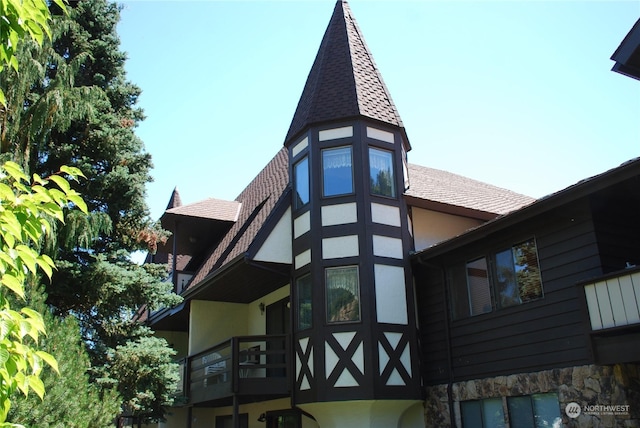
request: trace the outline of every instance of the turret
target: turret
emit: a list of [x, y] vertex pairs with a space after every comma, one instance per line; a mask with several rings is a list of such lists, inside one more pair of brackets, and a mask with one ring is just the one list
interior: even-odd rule
[[393, 418], [398, 421], [404, 411], [421, 400], [413, 289], [408, 255], [412, 248], [409, 219], [403, 193], [407, 184], [406, 154], [410, 147], [401, 119], [346, 2], [338, 0], [305, 86], [285, 141], [289, 154], [292, 185], [292, 215], [293, 259], [292, 272], [293, 346], [295, 359], [293, 400], [296, 405], [312, 414], [322, 426], [356, 426], [345, 423], [345, 417], [357, 418], [358, 426], [388, 426]]

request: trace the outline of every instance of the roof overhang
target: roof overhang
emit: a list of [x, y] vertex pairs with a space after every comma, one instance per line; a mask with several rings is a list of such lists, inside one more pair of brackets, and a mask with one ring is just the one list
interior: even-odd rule
[[487, 221], [494, 219], [498, 216], [498, 214], [450, 204], [420, 198], [404, 194], [404, 199], [409, 206], [440, 212], [449, 214]]
[[155, 330], [188, 331], [190, 302], [194, 300], [199, 300], [238, 303], [250, 303], [288, 284], [291, 268], [291, 264], [279, 264], [249, 261], [243, 254], [212, 273], [197, 285], [186, 290], [182, 294], [184, 302], [173, 308], [166, 308], [151, 315], [149, 322]]
[[541, 214], [588, 196], [627, 180], [635, 178], [640, 179], [640, 158], [636, 158], [625, 163], [620, 166], [593, 177], [581, 181], [562, 190], [542, 198], [531, 204], [511, 213], [500, 216], [462, 234], [413, 254], [412, 259], [416, 261], [426, 261], [443, 255], [449, 252], [470, 244], [489, 235], [528, 220]]
[[237, 303], [249, 303], [289, 283], [289, 277], [292, 265], [250, 261], [244, 253], [213, 272], [198, 284], [187, 289], [182, 296], [187, 300], [200, 300], [219, 301]]
[[612, 69], [614, 71], [632, 78], [640, 80], [640, 18], [634, 25], [611, 57], [611, 58], [615, 63]]
[[178, 245], [175, 249], [175, 254], [188, 254], [193, 255], [201, 253], [210, 247], [212, 242], [217, 242], [233, 224], [233, 222], [193, 216], [188, 216], [165, 212], [161, 218], [161, 224], [164, 229], [173, 232], [167, 241], [158, 248], [160, 252], [174, 253], [174, 239]]

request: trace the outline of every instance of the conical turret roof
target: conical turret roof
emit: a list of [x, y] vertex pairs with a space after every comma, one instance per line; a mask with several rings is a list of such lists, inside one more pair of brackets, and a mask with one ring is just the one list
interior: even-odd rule
[[173, 191], [169, 201], [167, 205], [166, 210], [182, 206], [182, 202], [177, 187], [175, 187]]
[[326, 30], [300, 99], [286, 138], [285, 144], [289, 144], [296, 135], [312, 124], [363, 116], [401, 127], [402, 121], [357, 24], [346, 1], [338, 0], [329, 24]]

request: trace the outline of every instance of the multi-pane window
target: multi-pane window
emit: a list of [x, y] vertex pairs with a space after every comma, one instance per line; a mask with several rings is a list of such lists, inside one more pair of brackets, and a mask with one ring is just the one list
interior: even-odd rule
[[294, 207], [299, 208], [309, 203], [310, 197], [309, 170], [308, 159], [307, 156], [294, 165], [294, 175], [295, 195]]
[[381, 196], [394, 197], [396, 196], [396, 190], [393, 163], [393, 153], [389, 151], [373, 148], [369, 148], [370, 185], [370, 189], [372, 194]]
[[461, 402], [460, 405], [463, 427], [466, 428], [502, 428], [506, 426], [504, 412], [501, 398], [491, 398], [493, 399], [474, 400]]
[[311, 275], [307, 274], [297, 279], [296, 283], [297, 291], [297, 317], [298, 319], [297, 324], [298, 330], [304, 330], [312, 327], [312, 286]]
[[323, 196], [334, 196], [353, 193], [353, 179], [352, 150], [350, 146], [331, 148], [322, 150], [323, 186]]
[[543, 292], [535, 240], [533, 238], [512, 246], [458, 265], [451, 266], [448, 270], [449, 281], [451, 285], [452, 314], [454, 319], [458, 319], [490, 312], [494, 310], [521, 304], [543, 297]]
[[[553, 393], [544, 393], [525, 396], [506, 397], [506, 406], [508, 413], [510, 426], [514, 428], [539, 428], [560, 426], [562, 421], [557, 394]], [[460, 403], [461, 416], [463, 428], [500, 428], [506, 426], [503, 398], [492, 398], [479, 400], [465, 401]]]
[[512, 427], [532, 427], [539, 428], [560, 426], [562, 421], [557, 394], [553, 393], [537, 394], [528, 396], [508, 397], [507, 402], [510, 422]]
[[358, 270], [357, 266], [326, 268], [325, 273], [326, 299], [326, 311], [328, 323], [353, 322], [360, 320], [360, 301], [359, 278]]

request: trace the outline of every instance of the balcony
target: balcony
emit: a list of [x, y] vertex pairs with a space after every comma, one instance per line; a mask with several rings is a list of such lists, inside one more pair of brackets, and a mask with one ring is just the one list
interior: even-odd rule
[[235, 396], [240, 403], [244, 402], [285, 397], [290, 394], [289, 342], [287, 335], [270, 335], [268, 336], [256, 336], [234, 337], [202, 352], [189, 357], [185, 360], [184, 381], [181, 388], [189, 403], [194, 405], [213, 406], [229, 405]]
[[596, 362], [602, 364], [609, 364], [640, 361], [640, 268], [631, 268], [623, 271], [612, 273], [580, 284], [584, 289], [584, 293], [591, 329], [590, 337]]

